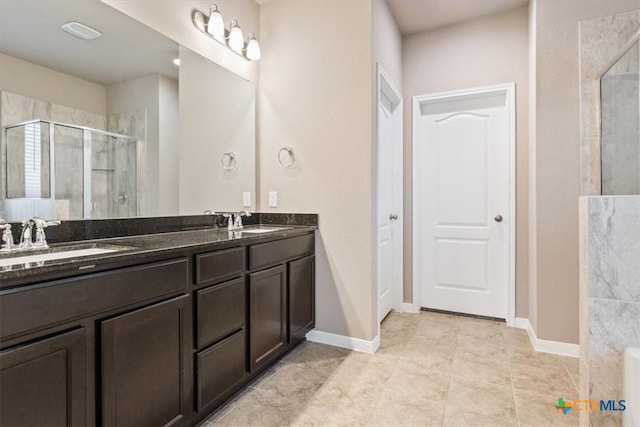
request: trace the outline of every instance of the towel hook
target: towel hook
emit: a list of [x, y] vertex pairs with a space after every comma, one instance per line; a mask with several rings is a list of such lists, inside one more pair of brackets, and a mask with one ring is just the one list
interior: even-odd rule
[[222, 166], [225, 171], [229, 172], [233, 172], [237, 170], [237, 161], [235, 152], [226, 152], [222, 155], [221, 162]]
[[[290, 146], [285, 146], [278, 151], [278, 161], [282, 166], [286, 168], [290, 168], [293, 167], [296, 162], [296, 160], [294, 152], [292, 147]], [[287, 163], [286, 158], [283, 162], [282, 153], [284, 152], [288, 153], [289, 160]]]

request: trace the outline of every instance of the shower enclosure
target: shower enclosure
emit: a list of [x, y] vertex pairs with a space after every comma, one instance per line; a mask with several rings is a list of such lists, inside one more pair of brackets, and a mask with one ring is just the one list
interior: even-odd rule
[[6, 220], [17, 221], [34, 216], [61, 219], [106, 218], [136, 216], [139, 212], [139, 176], [141, 152], [141, 141], [130, 136], [67, 124], [43, 120], [34, 120], [6, 127], [5, 176], [5, 186], [4, 214]]
[[635, 195], [640, 194], [640, 82], [639, 76], [640, 66], [639, 44], [636, 37], [600, 78], [601, 112], [601, 195]]

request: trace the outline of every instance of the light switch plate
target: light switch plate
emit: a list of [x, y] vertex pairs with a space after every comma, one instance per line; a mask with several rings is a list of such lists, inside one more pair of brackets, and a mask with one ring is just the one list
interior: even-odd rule
[[269, 192], [269, 207], [274, 207], [274, 208], [278, 206], [277, 193], [276, 191], [273, 191]]
[[251, 207], [252, 202], [251, 201], [251, 192], [243, 192], [243, 207]]

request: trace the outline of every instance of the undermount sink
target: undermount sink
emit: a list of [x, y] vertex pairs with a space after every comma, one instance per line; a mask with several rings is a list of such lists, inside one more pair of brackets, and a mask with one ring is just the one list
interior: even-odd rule
[[130, 249], [129, 247], [109, 246], [100, 247], [96, 246], [92, 247], [72, 246], [67, 247], [60, 247], [38, 252], [30, 252], [0, 253], [0, 267], [8, 267], [23, 264], [38, 263], [48, 261], [59, 260], [105, 254]]
[[256, 234], [267, 233], [285, 230], [289, 229], [291, 227], [259, 227], [261, 228], [244, 229], [240, 230], [244, 235], [244, 233], [249, 234]]

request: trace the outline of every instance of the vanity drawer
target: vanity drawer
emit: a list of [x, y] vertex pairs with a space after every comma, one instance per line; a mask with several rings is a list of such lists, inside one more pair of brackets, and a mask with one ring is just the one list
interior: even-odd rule
[[195, 265], [196, 271], [196, 284], [219, 282], [239, 274], [243, 272], [245, 267], [244, 254], [244, 247], [239, 247], [230, 249], [200, 254], [196, 255], [196, 261]]
[[246, 372], [246, 349], [245, 331], [241, 330], [218, 344], [196, 355], [197, 410], [199, 411], [220, 397], [245, 378]]
[[197, 292], [197, 348], [203, 348], [241, 328], [245, 325], [246, 302], [245, 279], [241, 278], [205, 289]]
[[150, 264], [44, 283], [0, 292], [0, 338], [5, 338], [78, 319], [102, 312], [172, 293], [188, 287], [188, 258], [181, 258], [174, 260]]
[[289, 238], [261, 244], [253, 245], [249, 247], [249, 256], [250, 270], [254, 270], [280, 263], [296, 258], [312, 254], [314, 253], [314, 234], [308, 234], [302, 236]]

